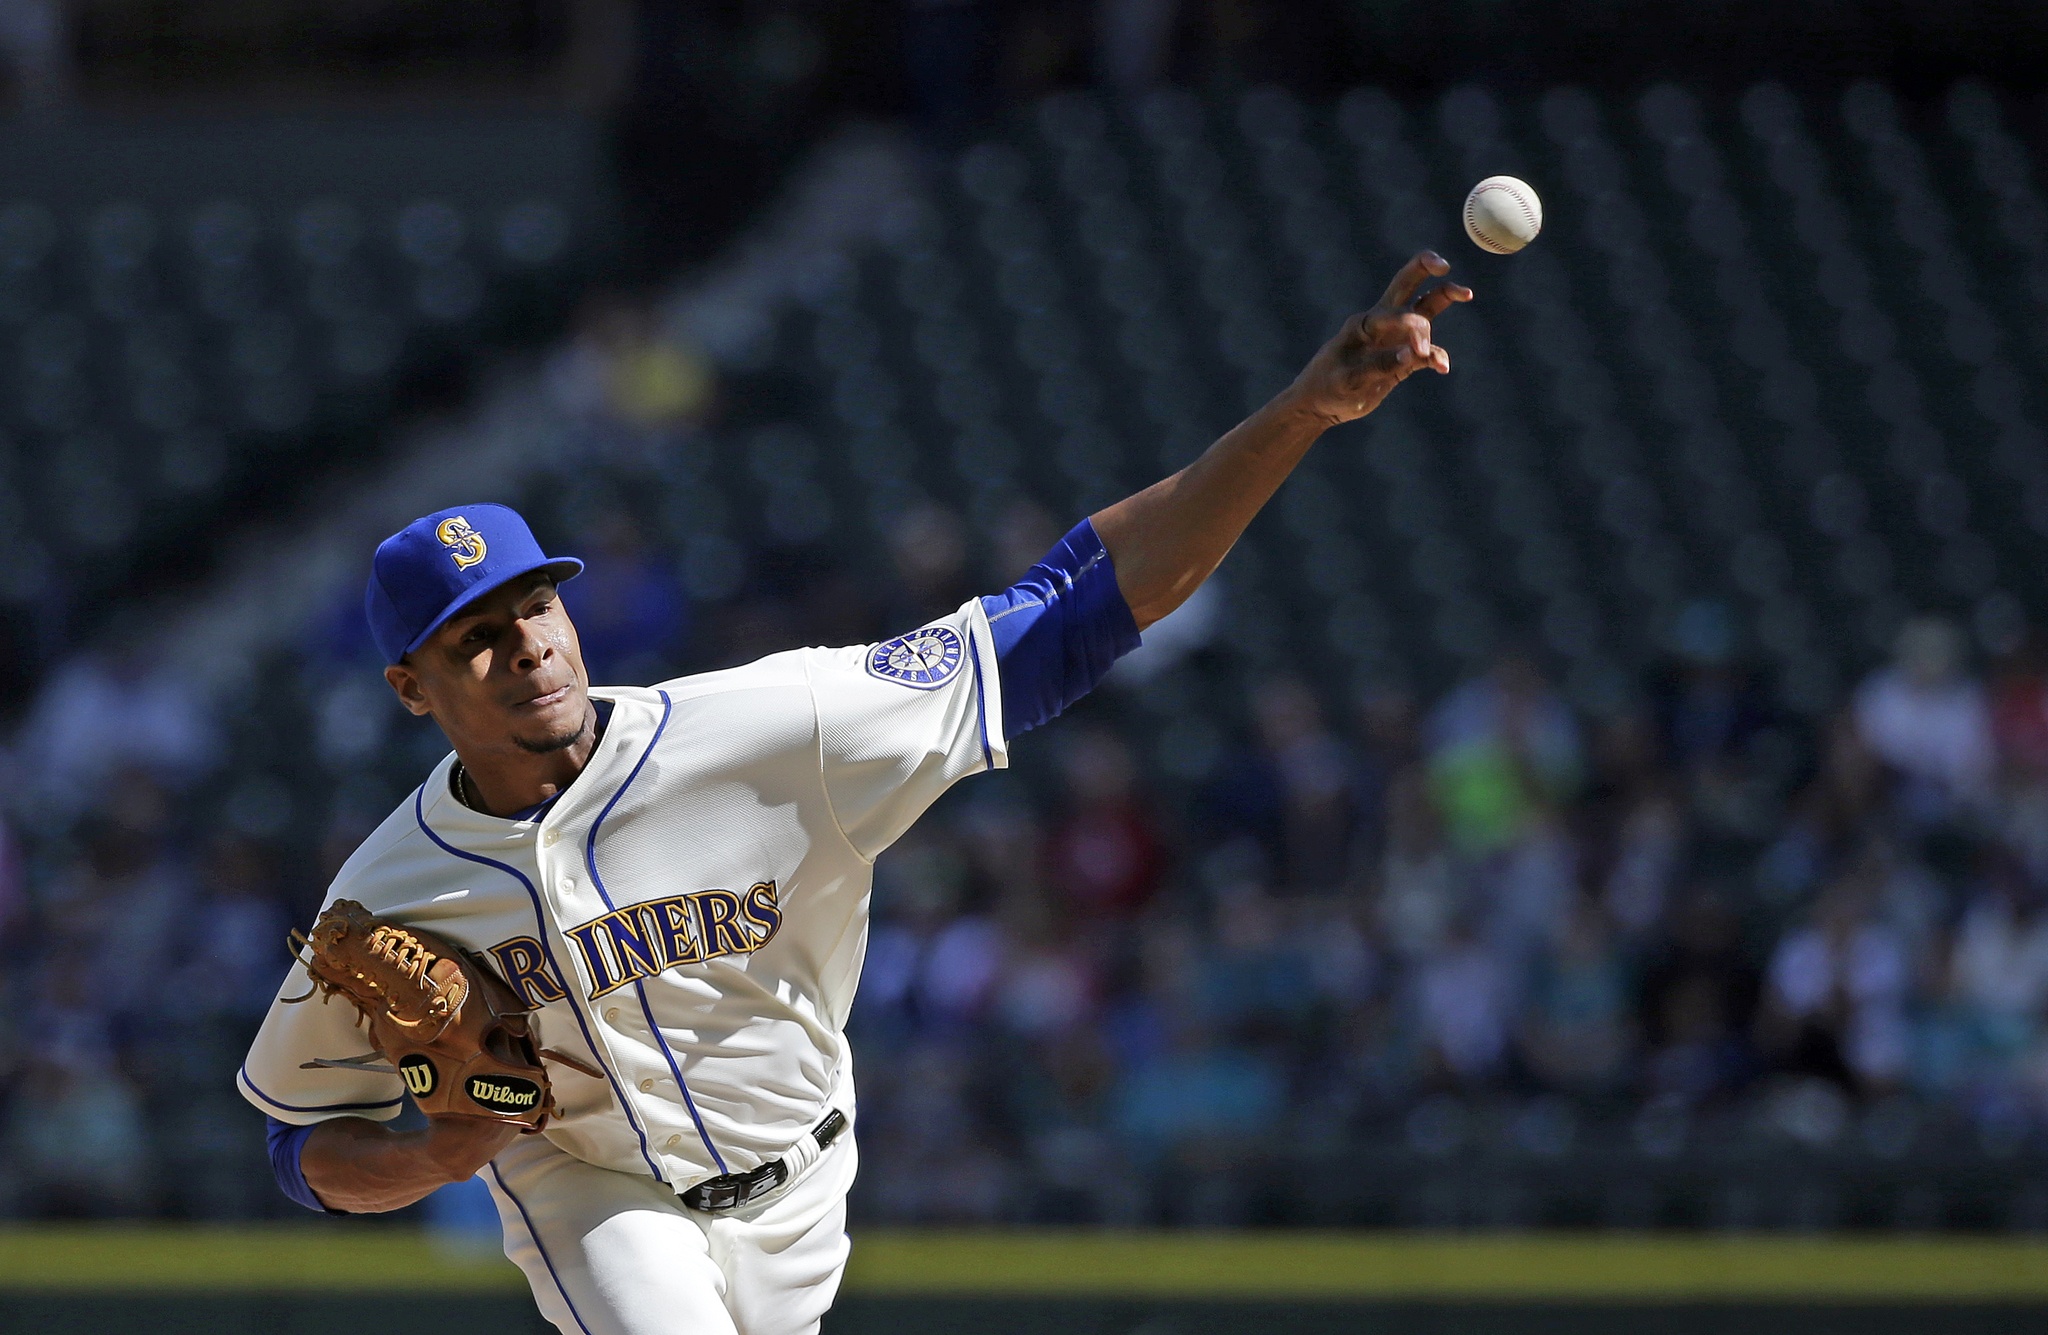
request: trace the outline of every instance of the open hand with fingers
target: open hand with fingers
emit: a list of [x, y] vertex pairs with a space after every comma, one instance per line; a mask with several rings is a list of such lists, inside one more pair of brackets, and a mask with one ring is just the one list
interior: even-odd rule
[[1432, 340], [1433, 320], [1453, 304], [1471, 300], [1471, 290], [1446, 278], [1450, 263], [1432, 251], [1421, 252], [1403, 266], [1374, 307], [1347, 320], [1342, 329], [1319, 351], [1284, 394], [1291, 406], [1333, 425], [1363, 417], [1374, 410], [1394, 386], [1425, 366], [1443, 374], [1450, 370], [1449, 354]]

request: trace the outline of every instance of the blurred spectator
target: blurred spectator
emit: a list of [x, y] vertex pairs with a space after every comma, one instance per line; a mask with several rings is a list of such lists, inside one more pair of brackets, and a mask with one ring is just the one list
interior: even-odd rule
[[996, 1009], [1008, 1030], [1029, 1040], [1057, 1042], [1085, 1025], [1095, 1005], [1095, 985], [1085, 953], [1078, 947], [1071, 924], [1061, 922], [1048, 905], [1034, 903], [1012, 903], [1006, 935], [1009, 947], [997, 986]]
[[548, 377], [555, 402], [587, 419], [607, 420], [642, 430], [673, 427], [695, 420], [708, 409], [716, 389], [710, 365], [696, 352], [663, 330], [656, 314], [642, 304], [611, 293], [598, 293], [584, 305], [575, 337], [555, 359]]
[[1281, 1114], [1287, 1086], [1281, 1068], [1267, 1055], [1224, 1043], [1199, 1025], [1185, 1024], [1174, 1029], [1171, 1048], [1131, 1070], [1116, 1097], [1115, 1123], [1122, 1139], [1141, 1160], [1156, 1160], [1177, 1150], [1197, 1152], [1210, 1161], [1239, 1159], [1262, 1147]]
[[967, 869], [957, 848], [935, 830], [913, 829], [878, 869], [875, 896], [875, 922], [853, 1020], [856, 1034], [894, 1045], [909, 1043], [922, 1031], [951, 1031], [959, 1021], [977, 1016], [998, 978], [1004, 943], [991, 924], [974, 917], [963, 919], [958, 915]]
[[107, 805], [87, 823], [85, 849], [46, 885], [41, 924], [49, 945], [91, 959], [93, 976], [88, 990], [97, 1013], [107, 1016], [152, 1008], [157, 1002], [156, 981], [164, 975], [181, 916], [188, 910], [192, 889], [189, 871], [170, 839], [171, 810], [167, 795], [146, 773], [130, 769], [117, 777], [103, 799]]
[[1756, 865], [1760, 888], [1781, 906], [1810, 897], [1836, 864], [1845, 859], [1856, 846], [1882, 826], [1881, 805], [1884, 800], [1884, 769], [1862, 738], [1852, 712], [1845, 711], [1827, 723], [1817, 774], [1789, 805], [1790, 811]]
[[1672, 637], [1674, 651], [1671, 661], [1652, 677], [1652, 689], [1664, 750], [1677, 768], [1689, 772], [1722, 757], [1740, 754], [1753, 735], [1768, 724], [1772, 713], [1763, 683], [1737, 659], [1733, 618], [1726, 605], [1708, 600], [1688, 604], [1677, 618]]
[[1996, 757], [1990, 712], [1983, 687], [1964, 672], [1964, 641], [1953, 624], [1940, 618], [1924, 617], [1909, 621], [1899, 634], [1892, 664], [1873, 673], [1856, 692], [1855, 717], [1860, 736], [1873, 753], [1899, 774], [1906, 787], [1900, 798], [1903, 813], [1925, 820], [1945, 819], [1961, 805], [1975, 806], [1988, 798]]
[[115, 1216], [135, 1213], [149, 1201], [151, 1174], [150, 1130], [132, 1084], [113, 1066], [39, 1057], [31, 1059], [17, 1079], [7, 1137], [8, 1156], [20, 1175], [25, 1208], [31, 1216], [70, 1218]]
[[1018, 1097], [1013, 1112], [1029, 1146], [1030, 1161], [1040, 1184], [1035, 1198], [1025, 1203], [1025, 1217], [1047, 1223], [1136, 1223], [1142, 1218], [1138, 1190], [1127, 1156], [1106, 1129], [1117, 1070], [1099, 1034], [1079, 1028], [1044, 1046], [1017, 1083]]
[[1368, 876], [1371, 865], [1384, 851], [1388, 805], [1395, 777], [1416, 767], [1421, 754], [1421, 723], [1415, 698], [1406, 688], [1381, 681], [1371, 683], [1355, 697], [1356, 762], [1353, 771], [1354, 799], [1357, 811], [1356, 833], [1351, 872], [1353, 880]]
[[1557, 820], [1547, 817], [1530, 827], [1518, 842], [1477, 869], [1474, 882], [1483, 919], [1482, 930], [1515, 968], [1520, 969], [1569, 921], [1572, 901], [1579, 879], [1577, 850]]
[[1007, 905], [1022, 902], [1057, 906], [1060, 902], [1059, 889], [1048, 881], [1048, 853], [1051, 843], [1035, 806], [1017, 801], [1012, 793], [997, 793], [968, 804], [958, 821], [959, 845], [976, 880], [991, 902]]
[[1062, 741], [1067, 813], [1053, 834], [1051, 863], [1058, 896], [1083, 918], [1123, 918], [1142, 911], [1158, 890], [1165, 866], [1165, 853], [1157, 826], [1139, 800], [1135, 762], [1126, 743], [1111, 732], [1080, 728]]
[[1768, 968], [1766, 1002], [1760, 1014], [1763, 1047], [1785, 1069], [1879, 1092], [1893, 1086], [1905, 1076], [1911, 1051], [1906, 1010], [1912, 975], [1906, 942], [1894, 926], [1877, 918], [1869, 870], [1838, 880], [1816, 908], [1810, 923], [1785, 935], [1774, 952]]
[[1520, 1042], [1529, 1070], [1551, 1088], [1578, 1093], [1602, 1093], [1618, 1086], [1633, 1046], [1632, 986], [1625, 963], [1602, 912], [1593, 904], [1582, 899], [1570, 913], [1569, 921], [1536, 966]]
[[1682, 807], [1662, 786], [1651, 784], [1631, 796], [1620, 828], [1614, 832], [1611, 857], [1604, 884], [1603, 903], [1614, 924], [1633, 937], [1643, 938], [1660, 923], [1673, 879], [1681, 866], [1687, 831]]
[[964, 914], [947, 923], [930, 940], [918, 979], [918, 997], [921, 1014], [933, 1029], [941, 1033], [965, 1029], [983, 1017], [995, 995], [1008, 946], [998, 922], [980, 914]]
[[1254, 696], [1253, 709], [1263, 752], [1278, 782], [1280, 801], [1279, 840], [1276, 863], [1282, 885], [1301, 892], [1329, 891], [1346, 881], [1357, 833], [1358, 815], [1356, 762], [1350, 752], [1325, 726], [1321, 706], [1313, 691], [1298, 678], [1282, 676], [1262, 683]]
[[1424, 961], [1417, 972], [1416, 989], [1417, 1025], [1429, 1059], [1442, 1076], [1457, 1084], [1475, 1086], [1497, 1075], [1506, 1056], [1513, 982], [1507, 964], [1469, 921], [1457, 922], [1443, 946]]
[[0, 961], [8, 958], [17, 948], [26, 944], [23, 939], [29, 925], [32, 906], [26, 874], [27, 870], [22, 843], [11, 821], [0, 813]]
[[1727, 899], [1713, 887], [1704, 885], [1693, 888], [1672, 910], [1668, 935], [1645, 961], [1638, 1013], [1644, 1017], [1648, 1044], [1647, 1090], [1675, 1097], [1691, 1104], [1734, 1092], [1750, 1073], [1749, 1030], [1761, 982], [1743, 950], [1741, 923]]
[[1227, 846], [1234, 837], [1247, 849], [1255, 846], [1262, 865], [1259, 875], [1288, 890], [1312, 893], [1329, 891], [1349, 880], [1360, 837], [1357, 760], [1350, 748], [1329, 731], [1315, 693], [1300, 678], [1282, 675], [1259, 680], [1247, 693], [1257, 744], [1221, 768], [1204, 787], [1200, 820], [1207, 840]]
[[281, 960], [286, 959], [288, 925], [266, 849], [243, 837], [223, 834], [212, 845], [200, 876], [201, 893], [188, 924], [184, 968], [177, 973], [177, 1002], [199, 1013], [259, 1019], [277, 992]]
[[1705, 974], [1679, 976], [1661, 995], [1662, 1009], [1655, 1018], [1661, 1041], [1648, 1051], [1647, 1091], [1691, 1105], [1734, 1090], [1747, 1073], [1747, 1049], [1737, 1031], [1730, 1025], [1728, 999], [1715, 979]]
[[55, 671], [13, 745], [19, 783], [35, 801], [51, 803], [60, 813], [78, 811], [121, 767], [138, 767], [173, 785], [189, 782], [217, 758], [219, 739], [193, 686], [152, 660], [139, 638], [139, 628], [132, 628], [107, 651], [82, 653]]
[[1502, 657], [1493, 670], [1454, 689], [1430, 715], [1425, 736], [1432, 786], [1454, 848], [1480, 855], [1498, 851], [1520, 837], [1543, 810], [1573, 795], [1581, 778], [1580, 736], [1574, 718], [1531, 660], [1520, 653]]
[[1955, 933], [1948, 971], [1948, 981], [1974, 1071], [2007, 1069], [2029, 1052], [2040, 1038], [2044, 1007], [2048, 1007], [2048, 914], [2040, 891], [2026, 882], [2017, 867], [1996, 858]]
[[586, 667], [594, 683], [642, 684], [671, 677], [689, 630], [689, 604], [673, 564], [647, 545], [635, 520], [622, 509], [611, 509], [584, 538], [585, 572], [563, 587], [563, 600], [574, 619]]
[[2001, 663], [1991, 693], [1992, 724], [1998, 757], [2016, 782], [2037, 784], [2048, 780], [2048, 677], [2041, 660], [2042, 648], [2038, 635], [2027, 635]]
[[[966, 533], [958, 516], [942, 507], [925, 506], [901, 516], [890, 535], [890, 552], [905, 600], [890, 610], [892, 627], [906, 629], [954, 611], [976, 592], [968, 576]], [[1022, 569], [1008, 579], [1021, 577]]]
[[1200, 963], [1199, 1013], [1217, 1033], [1294, 1034], [1316, 1001], [1316, 975], [1312, 961], [1296, 939], [1283, 931], [1277, 905], [1253, 889], [1230, 894], [1218, 907], [1215, 940]]
[[921, 1223], [959, 1223], [1000, 1217], [1011, 1193], [1010, 1168], [988, 1143], [989, 1137], [976, 1112], [975, 1073], [967, 1050], [952, 1045], [924, 1044], [910, 1050], [873, 1096], [863, 1095], [882, 1115], [868, 1140], [879, 1163], [865, 1187], [885, 1217]]
[[1400, 774], [1389, 787], [1386, 848], [1379, 871], [1378, 926], [1398, 955], [1415, 960], [1435, 952], [1449, 937], [1453, 924], [1466, 907], [1460, 871], [1442, 837], [1440, 823], [1419, 767]]

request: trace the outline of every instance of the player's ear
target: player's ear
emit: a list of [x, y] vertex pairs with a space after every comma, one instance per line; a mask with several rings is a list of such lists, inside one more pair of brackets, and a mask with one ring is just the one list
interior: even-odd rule
[[426, 716], [431, 712], [417, 675], [408, 663], [402, 663], [386, 667], [384, 676], [405, 708], [416, 716]]

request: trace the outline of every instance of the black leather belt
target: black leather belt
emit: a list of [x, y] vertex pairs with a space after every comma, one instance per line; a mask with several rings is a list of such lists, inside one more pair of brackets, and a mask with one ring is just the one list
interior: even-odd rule
[[[766, 1162], [746, 1173], [726, 1174], [701, 1181], [679, 1197], [687, 1207], [701, 1211], [714, 1212], [737, 1209], [783, 1185], [789, 1179], [789, 1170], [782, 1158]], [[834, 1109], [810, 1132], [822, 1151], [831, 1145], [846, 1129], [847, 1120], [842, 1112]]]

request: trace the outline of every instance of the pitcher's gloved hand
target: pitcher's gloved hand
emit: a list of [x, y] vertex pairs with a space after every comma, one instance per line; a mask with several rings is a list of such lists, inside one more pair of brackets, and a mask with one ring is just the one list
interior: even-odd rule
[[586, 1063], [535, 1047], [526, 1005], [482, 959], [433, 932], [377, 917], [356, 901], [342, 899], [324, 909], [309, 936], [295, 937], [294, 945], [323, 999], [339, 993], [356, 1006], [367, 1026], [374, 1052], [356, 1057], [318, 1060], [304, 1064], [399, 1074], [422, 1112], [433, 1117], [457, 1116], [521, 1124], [526, 1131], [539, 1131], [556, 1112], [543, 1055], [589, 1072]]

